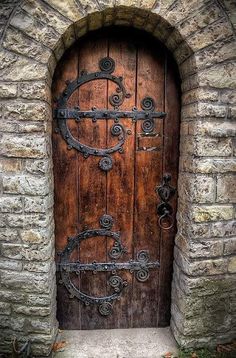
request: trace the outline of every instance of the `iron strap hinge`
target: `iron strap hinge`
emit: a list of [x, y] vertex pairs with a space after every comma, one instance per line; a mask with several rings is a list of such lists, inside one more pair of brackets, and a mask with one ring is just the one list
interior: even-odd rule
[[81, 111], [77, 109], [58, 108], [54, 110], [54, 114], [53, 112], [54, 119], [75, 119], [79, 120], [83, 118], [90, 118], [95, 121], [98, 119], [111, 119], [130, 118], [134, 121], [138, 120], [142, 120], [158, 118], [162, 118], [166, 116], [166, 112], [137, 111], [139, 110], [127, 111], [105, 110], [96, 110], [94, 109], [90, 111]]
[[124, 270], [137, 271], [141, 269], [141, 268], [150, 269], [157, 268], [161, 267], [159, 261], [151, 262], [144, 262], [134, 261], [132, 260], [128, 262], [113, 262], [99, 263], [95, 262], [88, 264], [78, 262], [68, 263], [57, 263], [57, 271], [65, 270], [68, 272], [90, 271], [97, 272], [107, 271], [108, 273], [109, 271]]

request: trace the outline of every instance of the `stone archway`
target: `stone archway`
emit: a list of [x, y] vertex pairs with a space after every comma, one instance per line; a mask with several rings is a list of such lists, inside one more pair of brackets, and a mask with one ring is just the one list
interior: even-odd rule
[[58, 327], [55, 318], [55, 283], [53, 223], [53, 198], [51, 152], [51, 112], [50, 83], [56, 63], [67, 48], [79, 37], [88, 31], [112, 24], [138, 27], [153, 34], [171, 50], [178, 64], [182, 79], [182, 117], [179, 180], [178, 232], [176, 242], [172, 300], [172, 331], [180, 345], [189, 346], [228, 341], [236, 334], [233, 320], [235, 316], [235, 305], [230, 304], [235, 296], [235, 240], [232, 184], [236, 161], [233, 157], [233, 120], [235, 116], [235, 77], [236, 67], [234, 59], [235, 49], [235, 30], [230, 19], [233, 12], [229, 3], [220, 3], [216, 1], [177, 1], [159, 2], [134, 0], [129, 3], [119, 0], [115, 7], [108, 2], [62, 2], [55, 0], [39, 1], [29, 0], [22, 2], [16, 1], [10, 6], [3, 6], [6, 24], [2, 34], [0, 55], [1, 59], [0, 90], [2, 119], [1, 126], [1, 149], [2, 195], [0, 199], [2, 210], [1, 239], [1, 298], [2, 316], [0, 325], [3, 329], [0, 349], [9, 351], [11, 338], [13, 334], [24, 340], [30, 338], [35, 355], [48, 355]]

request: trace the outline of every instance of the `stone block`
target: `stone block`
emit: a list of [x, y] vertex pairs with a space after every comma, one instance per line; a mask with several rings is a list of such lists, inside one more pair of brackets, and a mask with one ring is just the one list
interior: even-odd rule
[[19, 240], [19, 235], [17, 230], [11, 229], [5, 227], [0, 229], [0, 242], [18, 242]]
[[176, 239], [176, 243], [179, 248], [183, 252], [191, 259], [212, 258], [220, 256], [223, 254], [223, 241], [221, 240], [205, 240], [207, 239], [199, 240], [193, 239], [191, 240], [186, 238], [181, 235], [177, 235]]
[[35, 272], [39, 272], [37, 273], [43, 272], [45, 273], [50, 271], [50, 269], [54, 263], [54, 261], [52, 264], [51, 260], [49, 261], [44, 261], [40, 262], [30, 261], [24, 263], [23, 265], [23, 269], [24, 271]]
[[18, 197], [14, 197], [13, 196], [9, 197], [0, 197], [0, 212], [7, 213], [15, 212], [16, 213], [21, 213], [23, 208], [22, 202], [22, 198]]
[[29, 135], [19, 136], [7, 134], [3, 134], [1, 139], [2, 145], [0, 150], [0, 154], [9, 157], [33, 158], [43, 158], [48, 156], [48, 145], [49, 147], [48, 139], [42, 136], [35, 136]]
[[[22, 262], [18, 260], [21, 257], [16, 248], [13, 249], [13, 250], [9, 248], [9, 246], [10, 244], [9, 244], [2, 243], [0, 247], [1, 254], [2, 256], [0, 259], [0, 269], [7, 270], [11, 272], [12, 272], [13, 275], [15, 275], [17, 271], [22, 271]], [[16, 245], [14, 244], [12, 244], [12, 245]], [[8, 247], [6, 247], [7, 245], [8, 245]]]
[[48, 60], [51, 55], [51, 50], [48, 49], [44, 47], [38, 42], [34, 41], [33, 39], [29, 38], [23, 33], [13, 28], [8, 28], [5, 35], [3, 43], [3, 47], [6, 49], [33, 59], [42, 63], [48, 64]]
[[13, 176], [4, 175], [3, 178], [3, 189], [4, 193], [18, 194], [35, 195], [47, 195], [50, 191], [50, 185], [47, 177], [37, 177], [30, 175], [18, 175], [13, 177]]
[[195, 103], [183, 106], [182, 109], [182, 119], [186, 119], [200, 117], [208, 117], [225, 118], [227, 114], [227, 108], [225, 105], [221, 105], [209, 103], [205, 103], [199, 102], [200, 103]]
[[5, 270], [1, 270], [0, 275], [1, 273], [1, 280], [2, 288], [5, 288], [17, 291], [18, 290], [31, 293], [41, 293], [45, 294], [50, 292], [51, 286], [51, 278], [50, 274], [39, 273], [19, 272], [18, 271], [17, 275], [12, 275], [12, 272], [9, 272]]
[[235, 236], [236, 234], [236, 221], [234, 220], [230, 221], [224, 222], [213, 222], [210, 227], [210, 235], [213, 237], [226, 237]]
[[[20, 249], [21, 258], [24, 260], [33, 261], [46, 261], [50, 259], [53, 255], [54, 247], [53, 248], [54, 242], [54, 240], [50, 240], [50, 242], [49, 243], [42, 246], [28, 246], [22, 245]], [[27, 270], [30, 271], [32, 270]]]
[[24, 315], [29, 316], [37, 316], [42, 317], [50, 315], [50, 307], [39, 307], [29, 306], [19, 305], [13, 304], [12, 307], [13, 312]]
[[48, 195], [47, 196], [39, 197], [36, 196], [32, 197], [24, 197], [24, 208], [25, 212], [29, 213], [30, 212], [41, 212], [43, 213], [47, 211], [47, 209], [52, 207], [53, 205], [53, 197]]
[[187, 156], [183, 158], [183, 170], [186, 171], [190, 172], [207, 174], [214, 173], [219, 173], [236, 172], [236, 158], [224, 158], [220, 159], [212, 158], [195, 158]]
[[187, 259], [176, 247], [175, 252], [175, 260], [181, 268], [187, 275], [192, 276], [204, 276], [219, 275], [224, 274], [227, 272], [227, 268], [228, 264], [227, 259], [220, 258], [216, 259], [200, 260], [191, 260]]
[[47, 83], [43, 81], [35, 81], [33, 82], [20, 82], [18, 86], [19, 96], [23, 98], [32, 100], [33, 99], [40, 100], [44, 100], [50, 104], [51, 106], [51, 92], [49, 87]]
[[208, 222], [222, 220], [230, 220], [234, 218], [234, 210], [233, 206], [229, 205], [217, 205], [207, 206], [201, 205], [203, 206], [194, 206], [192, 212], [192, 217], [195, 222]]
[[25, 11], [39, 21], [48, 25], [53, 28], [59, 33], [63, 34], [67, 29], [71, 23], [71, 21], [67, 18], [61, 15], [60, 11], [55, 10], [50, 6], [42, 2], [37, 2], [36, 4], [34, 0], [26, 0], [21, 6]]
[[16, 317], [12, 317], [7, 315], [6, 316], [2, 315], [0, 321], [0, 327], [5, 330], [6, 329], [11, 329], [15, 331], [21, 331], [23, 330], [25, 318], [21, 317], [18, 316], [16, 320]]
[[53, 50], [60, 36], [58, 32], [53, 29], [53, 27], [47, 25], [39, 21], [22, 10], [18, 9], [15, 13], [13, 17], [11, 19], [10, 24], [14, 26], [15, 28], [20, 30], [27, 34], [29, 36]]
[[83, 12], [81, 8], [76, 4], [74, 0], [67, 0], [66, 2], [58, 0], [46, 0], [46, 1], [50, 6], [56, 10], [57, 10], [57, 13], [61, 13], [62, 14], [69, 19], [74, 22], [79, 21], [82, 16], [83, 16]]
[[179, 178], [178, 183], [178, 190], [179, 196], [187, 197], [189, 202], [204, 203], [209, 203], [214, 202], [215, 198], [215, 182], [214, 178], [209, 176], [199, 175], [182, 174]]
[[28, 173], [32, 174], [36, 174], [38, 175], [43, 174], [47, 174], [52, 175], [52, 163], [51, 159], [47, 158], [46, 158], [42, 160], [38, 159], [26, 159], [25, 162], [25, 169]]
[[24, 215], [20, 214], [5, 214], [5, 217], [2, 218], [4, 225], [8, 225], [11, 228], [22, 228], [26, 229], [37, 228], [44, 228], [48, 227], [52, 220], [52, 212], [50, 209], [45, 213], [29, 213], [31, 214], [25, 213]]
[[35, 229], [21, 230], [20, 232], [20, 236], [23, 243], [30, 244], [39, 244], [45, 242], [47, 242], [50, 238], [52, 234], [53, 230], [53, 226], [51, 229], [50, 227], [47, 229]]
[[0, 82], [0, 98], [4, 98], [2, 99], [9, 98], [15, 98], [17, 95], [17, 84], [11, 83], [6, 83], [2, 82], [1, 84]]
[[0, 315], [10, 315], [11, 313], [11, 304], [6, 302], [0, 302]]
[[192, 14], [182, 22], [176, 25], [177, 28], [180, 32], [184, 39], [185, 38], [186, 38], [195, 32], [200, 31], [212, 23], [222, 18], [222, 11], [219, 6], [216, 5], [218, 4], [211, 3], [210, 5], [206, 6], [201, 9], [198, 10], [197, 17], [195, 12]]
[[236, 254], [236, 237], [232, 237], [232, 238], [225, 240], [224, 241], [224, 255], [227, 255]]
[[10, 172], [14, 173], [21, 172], [22, 168], [22, 160], [17, 158], [0, 158], [0, 172]]
[[218, 63], [222, 63], [224, 60], [229, 61], [231, 58], [233, 62], [236, 49], [236, 45], [233, 37], [230, 38], [226, 40], [214, 43], [210, 46], [199, 51], [195, 54], [196, 68], [199, 70], [203, 70], [208, 67]]
[[233, 62], [226, 62], [228, 63], [224, 63], [216, 65], [201, 71], [200, 70], [198, 74], [199, 84], [201, 86], [209, 86], [219, 88], [234, 89], [236, 84], [236, 64]]
[[50, 121], [51, 119], [51, 110], [49, 105], [44, 102], [25, 102], [25, 103], [21, 101], [15, 101], [7, 102], [3, 104], [0, 104], [0, 112], [3, 116], [4, 119], [16, 120], [21, 121]]
[[190, 153], [188, 154], [193, 154], [197, 156], [203, 157], [205, 156], [210, 157], [219, 156], [217, 157], [231, 156], [232, 154], [232, 142], [231, 138], [212, 138], [200, 136], [196, 137], [187, 136], [189, 137], [186, 137], [182, 147], [182, 151], [185, 151], [185, 146], [186, 148], [186, 152]]
[[213, 119], [207, 119], [209, 120], [204, 119], [206, 120], [201, 120], [193, 121], [189, 124], [189, 128], [188, 133], [191, 135], [197, 135], [213, 137], [217, 138], [234, 137], [236, 134], [236, 128], [235, 124], [231, 121], [223, 120], [225, 121], [219, 120], [217, 121]]
[[199, 101], [217, 101], [219, 96], [219, 92], [217, 90], [211, 89], [200, 88], [196, 88], [184, 93], [182, 97], [182, 100], [183, 104], [188, 104], [193, 103]]
[[198, 31], [194, 34], [188, 38], [188, 43], [191, 48], [195, 52], [208, 46], [222, 39], [222, 40], [232, 36], [232, 29], [230, 25], [225, 19], [226, 18], [222, 17], [223, 18], [216, 22], [211, 24], [205, 28]]
[[[183, 22], [189, 15], [194, 13], [198, 8], [200, 3], [196, 0], [192, 0], [190, 4], [190, 1], [189, 3], [185, 2], [183, 7], [183, 2], [174, 2], [172, 6], [168, 8], [168, 12], [167, 10], [167, 6], [165, 5], [166, 8], [164, 12], [165, 16], [165, 18], [168, 22], [174, 26], [179, 22]], [[169, 4], [169, 1], [166, 3]], [[164, 1], [161, 2], [164, 3]]]
[[230, 174], [226, 174], [228, 175], [218, 175], [217, 178], [217, 202], [226, 203], [236, 203], [236, 175]]
[[0, 81], [21, 81], [26, 79], [29, 80], [43, 80], [48, 79], [48, 69], [46, 65], [37, 62], [32, 59], [28, 59], [19, 55], [4, 50], [0, 50]]
[[231, 273], [236, 273], [236, 256], [232, 257], [230, 257], [228, 263], [228, 272]]

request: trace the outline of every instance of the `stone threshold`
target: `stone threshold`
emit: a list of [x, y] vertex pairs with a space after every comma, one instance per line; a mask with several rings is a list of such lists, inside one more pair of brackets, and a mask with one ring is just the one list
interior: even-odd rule
[[65, 347], [53, 354], [53, 358], [160, 358], [167, 352], [177, 353], [177, 345], [169, 327], [164, 328], [142, 328], [122, 329], [100, 330], [66, 330], [60, 332], [57, 338], [57, 342], [66, 341]]

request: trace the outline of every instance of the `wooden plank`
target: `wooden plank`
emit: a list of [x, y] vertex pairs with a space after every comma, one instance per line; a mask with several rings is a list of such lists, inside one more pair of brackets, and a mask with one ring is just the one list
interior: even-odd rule
[[[180, 82], [177, 67], [173, 59], [166, 53], [166, 77], [165, 81], [166, 85], [165, 92], [165, 109], [167, 115], [164, 121], [164, 141], [163, 164], [163, 173], [170, 173], [172, 177], [171, 185], [177, 188], [178, 164], [179, 155], [180, 107]], [[159, 284], [160, 288], [158, 308], [159, 306], [159, 318], [158, 325], [162, 327], [169, 325], [170, 317], [171, 291], [171, 287], [173, 264], [173, 257], [174, 241], [176, 230], [176, 222], [172, 229], [168, 230], [162, 230], [161, 245], [160, 253], [161, 251], [160, 261], [161, 265], [160, 270], [160, 279]], [[177, 208], [177, 193], [170, 202], [174, 210], [173, 216], [175, 217]]]
[[[62, 251], [66, 245], [68, 236], [74, 236], [77, 232], [77, 219], [78, 215], [77, 196], [77, 167], [76, 165], [78, 153], [74, 150], [68, 151], [66, 142], [63, 139], [60, 133], [56, 134], [55, 129], [56, 124], [53, 120], [53, 138], [54, 185], [55, 201], [54, 210], [55, 226], [56, 248], [56, 252]], [[55, 73], [52, 92], [54, 97], [58, 97], [60, 93], [66, 88], [65, 80], [74, 80], [78, 75], [78, 63], [77, 48], [74, 47], [67, 52], [60, 62]], [[61, 329], [69, 329], [73, 327], [78, 327], [80, 306], [78, 300], [70, 300], [68, 292], [65, 287], [59, 284], [57, 293], [58, 301], [58, 309], [57, 314]], [[68, 106], [73, 106], [77, 105], [78, 98], [77, 92], [75, 92], [68, 101]], [[70, 129], [73, 135], [77, 135], [77, 127], [74, 121], [70, 121]], [[76, 252], [74, 252], [71, 259], [76, 259]], [[57, 254], [55, 259], [59, 260]], [[59, 275], [57, 275], [57, 280], [59, 280]]]
[[[127, 253], [124, 254], [116, 261], [127, 262], [132, 258], [133, 234], [133, 211], [134, 189], [134, 160], [135, 130], [135, 123], [130, 119], [123, 118], [118, 122], [125, 128], [126, 134], [126, 138], [122, 153], [117, 152], [112, 155], [113, 161], [113, 169], [108, 172], [107, 177], [107, 212], [115, 218], [114, 231], [120, 231], [122, 243], [127, 248]], [[132, 39], [126, 37], [126, 39], [121, 35], [117, 35], [111, 38], [109, 45], [109, 56], [115, 60], [115, 68], [114, 75], [123, 77], [123, 83], [127, 91], [131, 96], [125, 99], [119, 110], [132, 110], [135, 104], [136, 76], [136, 46], [132, 44]], [[122, 279], [127, 281], [128, 284], [121, 295], [120, 301], [115, 301], [113, 305], [114, 310], [113, 315], [108, 319], [108, 328], [126, 328], [131, 326], [131, 315], [132, 309], [131, 305], [132, 291], [132, 274], [127, 272], [116, 272]], [[111, 135], [111, 129], [114, 124], [114, 120], [108, 120], [108, 130], [107, 135], [108, 147], [117, 144], [118, 138]], [[109, 81], [108, 86], [108, 97], [115, 93], [116, 87], [113, 83]], [[112, 242], [108, 242], [108, 252], [112, 246]], [[113, 108], [110, 104], [108, 108]], [[110, 257], [106, 258], [110, 261]]]
[[[159, 259], [160, 232], [157, 223], [156, 208], [157, 198], [155, 192], [155, 187], [160, 182], [162, 175], [162, 155], [163, 147], [158, 151], [139, 151], [136, 145], [135, 180], [135, 209], [134, 220], [135, 224], [134, 233], [134, 241], [135, 245], [133, 254], [135, 257], [140, 250], [148, 250], [151, 262]], [[158, 111], [162, 111], [164, 106], [164, 97], [163, 93], [164, 87], [164, 68], [163, 55], [159, 52], [156, 54], [145, 46], [140, 44], [138, 51], [137, 82], [137, 100], [136, 107], [141, 110], [141, 101], [146, 97], [153, 97]], [[133, 281], [132, 327], [152, 327], [157, 326], [158, 279], [159, 272], [158, 269], [152, 269], [149, 278], [146, 282], [140, 282], [135, 279]], [[162, 136], [162, 119], [155, 119], [155, 126], [154, 130], [158, 135]], [[143, 132], [141, 126], [141, 121], [138, 121], [136, 131], [137, 138]]]
[[[106, 173], [101, 170], [98, 165], [100, 158], [92, 156], [86, 159], [81, 154], [78, 161], [79, 189], [79, 230], [99, 228], [99, 218], [106, 213]], [[79, 55], [79, 66], [80, 70], [86, 70], [89, 72], [95, 72], [99, 70], [98, 64], [100, 59], [107, 56], [107, 40], [97, 38], [92, 40], [86, 39], [81, 46], [81, 51]], [[101, 109], [106, 108], [107, 104], [107, 80], [96, 80], [82, 86], [79, 91], [79, 103], [81, 110], [86, 110], [90, 109], [94, 106]], [[102, 148], [106, 147], [106, 121], [100, 119], [94, 124], [91, 119], [85, 119], [79, 126], [79, 138], [81, 142], [98, 148]], [[106, 238], [101, 238], [95, 237], [82, 242], [80, 249], [80, 261], [85, 263], [100, 262], [106, 262]], [[107, 291], [106, 284], [106, 273], [99, 273], [95, 275], [91, 272], [81, 273], [81, 290], [86, 293], [95, 296], [105, 296]], [[93, 329], [106, 328], [106, 318], [100, 315], [97, 310], [97, 305], [92, 305], [88, 307], [82, 305], [81, 310], [81, 329]]]

